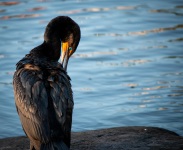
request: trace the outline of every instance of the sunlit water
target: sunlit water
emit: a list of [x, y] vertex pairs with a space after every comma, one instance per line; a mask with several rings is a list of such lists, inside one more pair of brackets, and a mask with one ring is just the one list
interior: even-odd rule
[[102, 0], [72, 0], [68, 1], [52, 0], [48, 1], [40, 0], [19, 0], [17, 1], [8, 1], [4, 2], [0, 1], [0, 138], [15, 136], [24, 135], [15, 107], [12, 84], [12, 77], [15, 70], [15, 64], [19, 60], [33, 48], [42, 43], [45, 27], [50, 20], [59, 15], [67, 15], [74, 19], [81, 27], [82, 37], [77, 51], [70, 60], [68, 70], [69, 75], [72, 79], [72, 85], [74, 93], [74, 98], [75, 104], [72, 131], [80, 131], [121, 126], [151, 126], [162, 127], [176, 132], [183, 136], [183, 5], [182, 0], [169, 0], [163, 1], [155, 0], [151, 1], [145, 0], [138, 1]]

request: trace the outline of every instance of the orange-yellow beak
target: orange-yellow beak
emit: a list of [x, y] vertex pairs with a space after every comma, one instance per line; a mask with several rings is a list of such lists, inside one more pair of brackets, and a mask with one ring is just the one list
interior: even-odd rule
[[62, 47], [61, 51], [62, 49], [61, 56], [61, 63], [65, 71], [67, 71], [67, 66], [69, 58], [69, 46], [68, 42], [62, 42]]

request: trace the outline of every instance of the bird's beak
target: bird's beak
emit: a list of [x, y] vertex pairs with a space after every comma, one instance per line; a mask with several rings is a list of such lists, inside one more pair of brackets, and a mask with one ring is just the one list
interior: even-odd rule
[[62, 49], [61, 56], [61, 63], [65, 71], [67, 71], [67, 66], [69, 58], [69, 49], [68, 51], [69, 46], [68, 42], [62, 42], [62, 47], [61, 51]]

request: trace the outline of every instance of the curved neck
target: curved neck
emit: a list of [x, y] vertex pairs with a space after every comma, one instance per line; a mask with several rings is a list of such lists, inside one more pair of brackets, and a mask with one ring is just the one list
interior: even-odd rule
[[51, 28], [46, 28], [46, 30], [44, 36], [44, 44], [46, 44], [46, 48], [45, 49], [48, 56], [49, 58], [50, 56], [50, 59], [57, 61], [59, 60], [61, 53], [61, 42], [57, 32], [54, 30], [49, 29]]

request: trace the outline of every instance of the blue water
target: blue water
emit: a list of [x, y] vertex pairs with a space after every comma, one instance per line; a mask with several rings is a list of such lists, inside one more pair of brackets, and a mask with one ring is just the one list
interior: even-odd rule
[[154, 0], [129, 1], [125, 0], [72, 0], [68, 1], [52, 0], [19, 0], [17, 1], [0, 1], [0, 138], [15, 136], [24, 135], [15, 107], [12, 83], [12, 77], [15, 70], [15, 64], [19, 60], [33, 48], [42, 43], [45, 27], [50, 20], [59, 15], [68, 15], [80, 25], [82, 33], [82, 37], [78, 49], [69, 62], [68, 72], [72, 80], [72, 86], [74, 93], [74, 99], [75, 103], [74, 110], [72, 131], [80, 131], [122, 126], [152, 126], [165, 128], [183, 135], [183, 5], [182, 0], [168, 0], [164, 1]]

